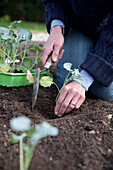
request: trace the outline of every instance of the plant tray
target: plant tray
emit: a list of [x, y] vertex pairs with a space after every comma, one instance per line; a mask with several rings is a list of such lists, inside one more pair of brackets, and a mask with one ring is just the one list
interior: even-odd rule
[[[29, 83], [29, 82], [26, 77], [27, 75], [26, 71], [25, 73], [4, 73], [0, 72], [0, 84], [1, 86], [12, 87], [26, 86], [27, 85], [33, 84], [34, 83]], [[38, 78], [40, 78], [46, 74], [46, 72], [42, 72], [44, 73], [40, 73], [40, 77]], [[34, 78], [35, 70], [32, 69], [31, 72]], [[17, 70], [23, 70], [23, 68], [16, 67]]]

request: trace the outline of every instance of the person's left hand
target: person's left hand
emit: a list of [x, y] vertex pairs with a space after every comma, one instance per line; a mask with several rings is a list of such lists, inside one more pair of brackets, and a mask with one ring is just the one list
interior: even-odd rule
[[[73, 109], [75, 108], [78, 109], [84, 101], [85, 99], [85, 89], [82, 85], [75, 81], [72, 82], [68, 84], [62, 89], [58, 99], [56, 103], [55, 110], [55, 115], [58, 115], [56, 116], [61, 117], [64, 113], [68, 113], [69, 112]], [[75, 107], [72, 103], [75, 103], [76, 105]]]

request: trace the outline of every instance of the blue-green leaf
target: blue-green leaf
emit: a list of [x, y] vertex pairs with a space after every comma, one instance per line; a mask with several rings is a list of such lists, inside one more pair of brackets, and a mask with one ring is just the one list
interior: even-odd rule
[[72, 68], [71, 70], [72, 64], [68, 62], [66, 63], [64, 63], [63, 67], [68, 71], [72, 71]]
[[11, 23], [8, 27], [10, 30], [13, 26], [14, 27], [22, 22], [21, 21], [20, 19], [19, 21], [15, 21]]
[[10, 36], [6, 34], [5, 34], [0, 37], [4, 40], [12, 39], [11, 38], [11, 36]]
[[20, 132], [29, 130], [31, 127], [31, 120], [27, 117], [22, 116], [18, 116], [18, 117], [11, 119], [10, 123], [11, 127], [14, 131], [19, 132], [20, 130]]
[[27, 136], [27, 134], [26, 133], [22, 133], [20, 136], [13, 133], [10, 135], [10, 139], [12, 143], [17, 143], [18, 142]]
[[32, 38], [32, 33], [30, 31], [20, 28], [17, 33], [18, 34], [16, 34], [18, 39], [21, 41], [25, 41], [29, 42]]
[[8, 32], [8, 28], [2, 27], [0, 27], [0, 34], [3, 34]]
[[50, 136], [54, 136], [58, 135], [58, 129], [55, 127], [46, 122], [43, 122], [38, 125], [36, 125], [35, 130], [35, 131], [32, 136], [31, 139], [32, 144], [35, 146], [36, 146], [40, 139], [44, 138], [49, 135]]

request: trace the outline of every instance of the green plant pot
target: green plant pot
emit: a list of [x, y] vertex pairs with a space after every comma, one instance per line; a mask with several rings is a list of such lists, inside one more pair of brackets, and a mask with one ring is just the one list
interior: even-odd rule
[[[4, 73], [0, 72], [0, 84], [1, 86], [14, 87], [24, 86], [32, 84], [31, 82], [30, 84], [26, 77], [27, 76], [27, 72], [23, 73]], [[40, 78], [46, 74], [46, 72], [42, 72], [44, 73], [40, 73]], [[35, 70], [32, 69], [31, 72], [34, 78]], [[22, 68], [16, 67], [17, 70], [25, 70]]]

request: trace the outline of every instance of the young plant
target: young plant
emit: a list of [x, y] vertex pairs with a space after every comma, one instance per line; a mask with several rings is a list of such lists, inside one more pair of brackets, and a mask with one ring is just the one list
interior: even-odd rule
[[[15, 66], [17, 66], [25, 68], [24, 70], [31, 70], [37, 62], [40, 56], [39, 57], [39, 52], [43, 50], [42, 49], [38, 44], [34, 44], [30, 47], [28, 47], [28, 43], [30, 42], [32, 37], [32, 33], [29, 31], [22, 28], [21, 29], [20, 23], [21, 25], [21, 21], [15, 21], [11, 23], [12, 24], [7, 27], [9, 28], [1, 27], [0, 28], [0, 71], [4, 72], [5, 73], [9, 71], [10, 71], [14, 72], [15, 68]], [[30, 50], [36, 50], [36, 56], [30, 56], [29, 56], [27, 52]], [[25, 42], [25, 46], [23, 50], [22, 48], [22, 44], [23, 40]], [[15, 64], [21, 61], [22, 62], [18, 65]], [[32, 59], [30, 58], [34, 58], [35, 57], [35, 61]], [[18, 56], [21, 59], [19, 60], [18, 61]], [[15, 32], [14, 30], [15, 28]]]
[[49, 77], [50, 76], [45, 76], [41, 78], [40, 83], [41, 86], [45, 87], [49, 87], [53, 84], [55, 84], [58, 90], [58, 94], [56, 98], [56, 102], [58, 98], [60, 93], [64, 86], [68, 84], [70, 82], [74, 80], [76, 81], [80, 81], [78, 82], [82, 81], [83, 76], [80, 74], [78, 69], [74, 69], [74, 70], [71, 69], [72, 65], [71, 63], [67, 62], [68, 63], [64, 63], [63, 67], [68, 71], [67, 77], [65, 79], [62, 87], [60, 90], [59, 88], [55, 82], [53, 82], [53, 78]]
[[[19, 141], [19, 148], [20, 166], [20, 170], [28, 170], [31, 160], [33, 156], [33, 154], [35, 147], [38, 143], [40, 139], [44, 138], [49, 135], [52, 136], [56, 136], [58, 133], [58, 129], [55, 127], [46, 122], [43, 122], [35, 126], [31, 125], [31, 120], [27, 117], [19, 116], [15, 118], [14, 118], [10, 121], [11, 129], [12, 127], [13, 131], [21, 133], [21, 135], [18, 135], [13, 133], [10, 135], [10, 139], [12, 143], [18, 143]], [[26, 139], [26, 142], [24, 142], [24, 139]]]

